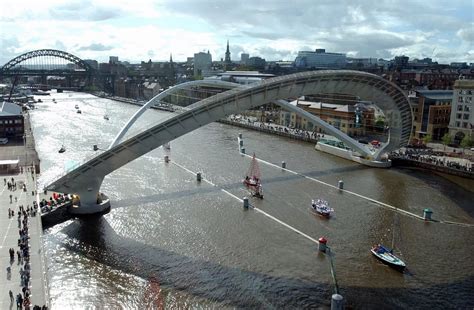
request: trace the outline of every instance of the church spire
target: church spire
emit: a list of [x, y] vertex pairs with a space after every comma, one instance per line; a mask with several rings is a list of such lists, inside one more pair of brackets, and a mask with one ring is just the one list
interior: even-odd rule
[[171, 52], [170, 55], [170, 63], [173, 63], [172, 54]]
[[229, 48], [229, 40], [227, 40], [227, 46], [225, 56], [225, 62], [226, 64], [230, 64], [231, 62], [231, 54]]

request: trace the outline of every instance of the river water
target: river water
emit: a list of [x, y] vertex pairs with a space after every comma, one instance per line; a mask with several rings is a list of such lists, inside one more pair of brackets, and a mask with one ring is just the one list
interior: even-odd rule
[[[103, 217], [69, 221], [44, 231], [52, 309], [90, 309], [94, 308], [127, 309], [247, 308], [276, 309], [327, 308], [334, 289], [328, 258], [317, 251], [316, 244], [256, 211], [243, 209], [241, 202], [220, 190], [226, 190], [239, 197], [249, 195], [241, 184], [251, 160], [238, 154], [237, 135], [242, 132], [246, 151], [264, 160], [278, 165], [285, 160], [289, 169], [333, 185], [342, 179], [347, 189], [420, 215], [425, 207], [432, 208], [437, 219], [474, 224], [474, 184], [470, 181], [463, 186], [428, 172], [396, 169], [373, 169], [315, 151], [313, 145], [213, 122], [172, 142], [170, 152], [159, 148], [130, 163], [106, 177], [101, 190], [111, 198], [112, 211]], [[437, 223], [427, 223], [395, 212], [364, 199], [261, 163], [265, 200], [250, 199], [253, 205], [314, 238], [326, 237], [332, 250], [338, 285], [347, 305], [357, 309], [426, 308], [474, 308], [474, 228]], [[128, 119], [139, 107], [81, 93], [65, 92], [45, 97], [30, 114], [42, 171], [39, 182], [44, 183], [73, 164], [93, 155], [92, 144], [104, 150]], [[402, 274], [378, 262], [369, 251], [374, 243], [391, 244], [393, 240], [398, 255], [408, 264], [408, 270]], [[310, 199], [324, 197], [336, 211], [329, 221], [315, 216], [309, 211]], [[169, 112], [149, 110], [131, 131], [131, 135], [169, 116]], [[202, 173], [217, 186], [196, 182], [196, 177], [179, 166]], [[59, 155], [58, 150], [63, 143], [68, 151]], [[171, 163], [165, 164], [164, 154], [170, 155]], [[77, 103], [83, 114], [77, 114], [74, 107]], [[105, 113], [111, 116], [109, 121], [102, 119]]]

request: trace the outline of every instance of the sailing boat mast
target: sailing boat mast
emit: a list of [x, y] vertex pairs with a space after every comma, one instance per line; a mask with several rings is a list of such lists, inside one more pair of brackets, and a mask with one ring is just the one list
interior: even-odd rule
[[258, 161], [256, 160], [256, 156], [254, 152], [253, 157], [247, 175], [250, 178], [252, 178], [260, 180], [261, 176], [260, 171], [258, 164]]

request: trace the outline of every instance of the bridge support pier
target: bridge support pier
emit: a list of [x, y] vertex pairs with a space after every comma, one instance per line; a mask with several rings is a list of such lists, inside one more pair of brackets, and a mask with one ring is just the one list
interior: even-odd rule
[[69, 209], [69, 213], [76, 215], [92, 215], [97, 214], [97, 215], [109, 213], [110, 209], [110, 200], [106, 194], [99, 192], [101, 184], [102, 184], [103, 178], [95, 178], [97, 179], [89, 180], [87, 185], [82, 186], [78, 186], [78, 189], [74, 191], [74, 194], [79, 196], [79, 200], [73, 203], [73, 205]]
[[110, 210], [110, 199], [103, 193], [92, 191], [94, 192], [80, 192], [76, 193], [79, 197], [79, 202], [72, 205], [69, 209], [69, 213], [76, 215], [99, 215], [108, 213]]

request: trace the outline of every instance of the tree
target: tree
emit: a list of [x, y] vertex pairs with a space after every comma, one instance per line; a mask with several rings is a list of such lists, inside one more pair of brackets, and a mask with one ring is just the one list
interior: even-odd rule
[[422, 140], [423, 140], [424, 144], [426, 145], [432, 141], [432, 137], [431, 135], [427, 135], [425, 136], [424, 136]]
[[452, 140], [451, 135], [450, 137], [449, 133], [445, 133], [443, 137], [442, 138], [442, 143], [444, 146], [444, 150], [446, 150], [446, 146], [450, 144], [451, 144]]
[[466, 147], [467, 148], [471, 146], [473, 142], [470, 137], [471, 136], [465, 135], [460, 144], [460, 145], [463, 149], [463, 151]]

